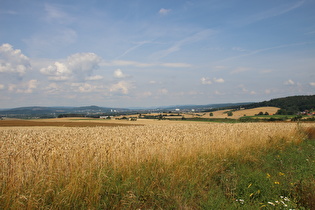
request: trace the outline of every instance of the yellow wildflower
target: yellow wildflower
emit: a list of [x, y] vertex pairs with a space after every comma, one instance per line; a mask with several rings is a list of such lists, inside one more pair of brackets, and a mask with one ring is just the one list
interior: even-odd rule
[[274, 182], [274, 184], [278, 184], [279, 186], [280, 182]]
[[285, 174], [281, 172], [279, 172], [279, 174], [280, 176], [284, 176]]

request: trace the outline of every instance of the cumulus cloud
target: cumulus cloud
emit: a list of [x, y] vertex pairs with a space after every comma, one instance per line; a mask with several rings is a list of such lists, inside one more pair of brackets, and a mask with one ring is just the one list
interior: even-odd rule
[[286, 85], [295, 85], [295, 82], [292, 80], [290, 79], [286, 81], [283, 83]]
[[206, 77], [202, 77], [201, 80], [201, 84], [206, 85], [211, 85], [213, 82], [218, 83], [223, 83], [225, 82], [223, 78], [214, 78], [211, 80], [210, 78]]
[[20, 75], [21, 76], [25, 74], [27, 70], [31, 70], [31, 65], [28, 57], [23, 54], [22, 54], [21, 50], [17, 49], [13, 49], [13, 48], [14, 47], [9, 44], [4, 44], [0, 46], [0, 72], [16, 73]]
[[315, 82], [310, 82], [309, 84], [314, 87], [315, 87]]
[[124, 74], [121, 70], [122, 69], [116, 69], [114, 72], [114, 77], [117, 78], [124, 78], [128, 76]]
[[125, 81], [121, 81], [117, 83], [112, 85], [110, 88], [110, 92], [119, 92], [123, 94], [128, 94], [130, 89], [133, 87], [129, 82]]
[[159, 14], [162, 15], [166, 15], [170, 13], [171, 11], [171, 9], [160, 8], [162, 9], [159, 10]]
[[74, 91], [82, 93], [85, 93], [94, 92], [98, 90], [98, 87], [87, 83], [73, 83], [70, 85], [76, 89]]
[[214, 78], [214, 80], [213, 78], [214, 82], [219, 83], [224, 83], [224, 79], [220, 78]]
[[78, 53], [68, 57], [66, 61], [62, 62], [56, 62], [53, 64], [45, 68], [41, 68], [40, 72], [51, 77], [48, 78], [51, 80], [67, 80], [71, 78], [73, 78], [77, 80], [85, 80], [86, 78], [91, 79], [96, 79], [91, 76], [94, 70], [98, 68], [101, 61], [100, 57], [93, 53]]
[[33, 90], [37, 88], [38, 84], [38, 81], [34, 79], [33, 80], [29, 80], [26, 84], [22, 85], [25, 86], [21, 89], [19, 89], [15, 92], [20, 93], [33, 93]]
[[213, 83], [212, 82], [209, 78], [202, 77], [201, 80], [201, 84], [205, 85], [209, 85]]

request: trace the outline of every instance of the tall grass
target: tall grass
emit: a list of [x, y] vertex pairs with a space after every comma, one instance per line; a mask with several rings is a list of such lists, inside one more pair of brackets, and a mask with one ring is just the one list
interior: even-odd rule
[[[285, 169], [275, 168], [274, 163], [284, 168], [284, 160], [274, 161], [275, 157], [280, 158], [283, 151], [292, 146], [303, 145], [306, 134], [299, 131], [301, 126], [286, 123], [218, 124], [208, 124], [148, 125], [139, 127], [53, 128], [9, 128], [0, 130], [0, 183], [0, 209], [56, 209], [75, 209], [79, 208], [96, 209], [121, 209], [148, 208], [163, 209], [232, 208], [244, 205], [255, 206], [267, 205], [279, 196], [283, 196], [288, 199], [297, 198], [288, 205], [294, 206], [304, 202], [295, 195], [282, 192], [275, 182], [282, 183], [274, 177], [284, 178], [279, 173], [284, 173]], [[294, 192], [306, 192], [305, 188], [309, 187], [311, 197], [312, 182], [305, 184], [305, 177], [310, 177], [314, 170], [314, 157], [307, 157], [309, 161], [309, 174], [297, 181], [291, 182], [287, 171], [285, 173], [288, 178], [286, 185], [292, 183], [297, 186]], [[275, 189], [271, 193], [263, 192], [270, 188]]]

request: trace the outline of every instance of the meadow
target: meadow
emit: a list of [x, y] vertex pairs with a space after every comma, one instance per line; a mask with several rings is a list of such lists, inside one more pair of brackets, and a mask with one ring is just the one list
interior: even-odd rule
[[229, 124], [225, 123], [169, 122], [147, 123], [142, 126], [129, 126], [65, 127], [0, 127], [0, 209], [211, 209], [260, 208], [264, 209], [281, 208], [315, 208], [315, 141], [309, 139], [314, 138], [314, 123], [243, 123]]

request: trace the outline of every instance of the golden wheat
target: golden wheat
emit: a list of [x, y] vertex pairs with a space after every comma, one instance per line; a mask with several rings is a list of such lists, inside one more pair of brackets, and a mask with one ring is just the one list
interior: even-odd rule
[[[217, 158], [223, 157], [232, 153], [237, 153], [240, 149], [265, 146], [273, 143], [273, 139], [283, 138], [287, 141], [295, 141], [302, 137], [296, 135], [297, 125], [289, 123], [215, 124], [201, 123], [182, 124], [153, 125], [120, 127], [67, 128], [63, 127], [4, 128], [0, 129], [0, 180], [1, 184], [0, 191], [0, 201], [5, 205], [1, 207], [26, 208], [38, 207], [44, 202], [42, 198], [55, 200], [59, 199], [59, 203], [69, 203], [81, 194], [85, 194], [86, 203], [92, 203], [98, 200], [101, 183], [105, 177], [97, 173], [103, 173], [105, 169], [124, 171], [128, 174], [135, 164], [144, 163], [155, 159], [170, 165], [184, 158], [191, 160], [202, 154], [209, 154]], [[181, 179], [180, 176], [174, 178]], [[183, 173], [179, 170], [178, 174]]]

